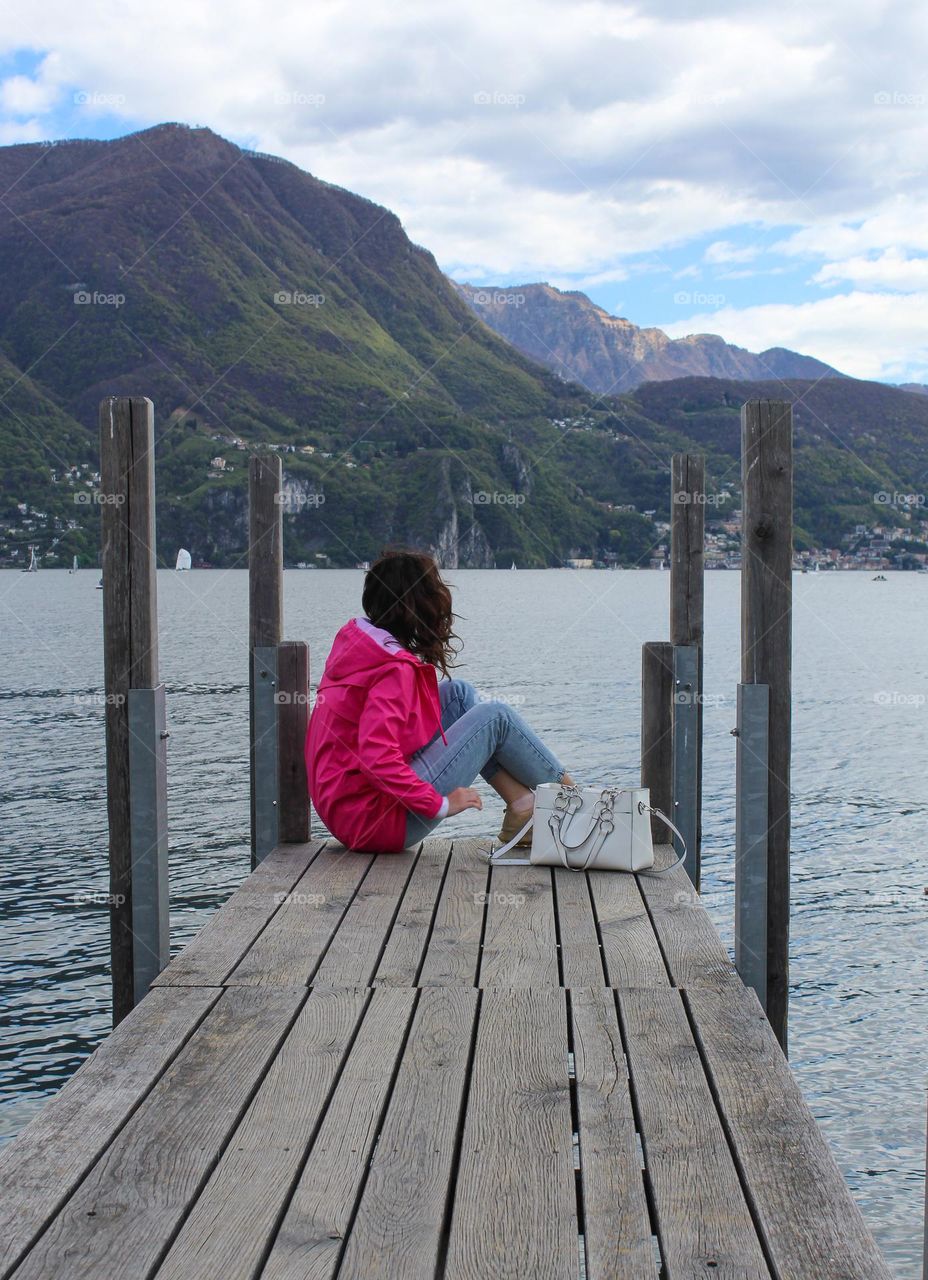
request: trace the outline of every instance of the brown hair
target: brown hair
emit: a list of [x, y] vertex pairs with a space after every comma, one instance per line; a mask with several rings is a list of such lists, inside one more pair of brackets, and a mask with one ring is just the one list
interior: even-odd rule
[[388, 631], [406, 648], [447, 675], [456, 651], [451, 592], [441, 577], [436, 561], [428, 554], [402, 550], [386, 550], [365, 575], [361, 606], [371, 623]]

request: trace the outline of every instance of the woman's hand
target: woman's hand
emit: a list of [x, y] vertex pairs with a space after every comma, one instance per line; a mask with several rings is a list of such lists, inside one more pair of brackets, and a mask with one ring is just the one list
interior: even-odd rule
[[453, 790], [448, 796], [449, 805], [447, 816], [452, 816], [461, 812], [466, 809], [482, 809], [482, 800], [476, 789], [465, 787], [460, 787]]

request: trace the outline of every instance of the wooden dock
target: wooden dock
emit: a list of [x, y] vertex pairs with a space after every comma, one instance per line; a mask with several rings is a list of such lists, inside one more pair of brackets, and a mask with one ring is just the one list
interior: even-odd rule
[[404, 855], [362, 855], [322, 841], [276, 848], [251, 874], [104, 1043], [0, 1158], [2, 1277], [37, 1279], [280, 1280], [302, 1277], [366, 1280], [521, 1280], [731, 1278], [746, 1280], [880, 1280], [890, 1277], [756, 999], [742, 984], [682, 868], [660, 877], [486, 865], [474, 840], [434, 840]]

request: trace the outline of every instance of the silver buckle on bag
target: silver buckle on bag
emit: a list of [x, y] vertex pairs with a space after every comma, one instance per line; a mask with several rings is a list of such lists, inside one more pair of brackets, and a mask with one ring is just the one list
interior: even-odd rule
[[553, 809], [563, 814], [572, 815], [582, 806], [582, 797], [578, 786], [562, 786], [555, 797]]

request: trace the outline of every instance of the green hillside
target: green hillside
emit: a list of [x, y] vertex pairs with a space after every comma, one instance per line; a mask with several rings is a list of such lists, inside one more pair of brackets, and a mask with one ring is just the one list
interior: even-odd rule
[[[149, 395], [155, 403], [159, 558], [171, 565], [178, 545], [190, 547], [197, 563], [240, 564], [246, 552], [245, 485], [249, 450], [279, 447], [291, 500], [285, 519], [285, 559], [344, 565], [371, 559], [387, 541], [434, 547], [448, 566], [551, 565], [573, 556], [644, 563], [660, 535], [647, 511], [667, 518], [669, 453], [690, 446], [707, 450], [713, 484], [733, 476], [739, 404], [751, 394], [787, 395], [786, 384], [750, 384], [704, 378], [647, 384], [626, 397], [600, 398], [524, 357], [477, 318], [426, 251], [410, 242], [395, 214], [274, 158], [244, 151], [205, 129], [165, 124], [122, 139], [0, 147], [0, 182], [8, 193], [0, 231], [0, 564], [19, 564], [33, 543], [44, 565], [97, 561], [98, 510], [92, 500], [99, 400], [106, 394]], [[802, 539], [823, 542], [860, 520], [877, 482], [909, 486], [928, 471], [928, 399], [874, 384], [833, 380], [788, 384], [797, 399], [797, 506]]]

